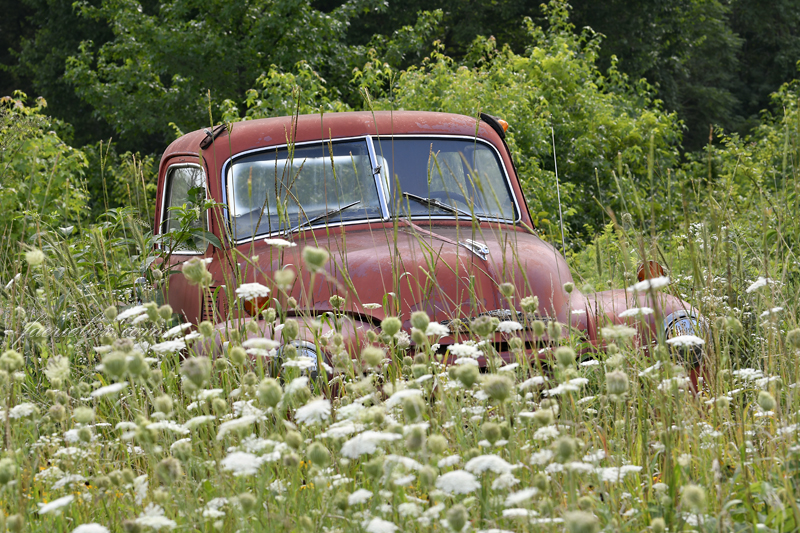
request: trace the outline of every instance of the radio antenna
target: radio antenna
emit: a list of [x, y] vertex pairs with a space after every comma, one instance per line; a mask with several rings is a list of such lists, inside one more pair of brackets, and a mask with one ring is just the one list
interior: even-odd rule
[[554, 135], [554, 130], [551, 125], [551, 136], [553, 149], [555, 172], [556, 181], [557, 189], [557, 193], [559, 212], [559, 217], [561, 234], [562, 246], [562, 254], [566, 254], [565, 240], [564, 235], [564, 227], [562, 209], [560, 195], [560, 188], [558, 175], [557, 162], [555, 142]]

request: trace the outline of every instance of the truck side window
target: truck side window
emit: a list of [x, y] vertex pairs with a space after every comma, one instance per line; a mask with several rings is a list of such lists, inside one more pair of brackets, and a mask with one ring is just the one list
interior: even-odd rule
[[[162, 217], [162, 233], [181, 232], [181, 221], [184, 211], [190, 214], [191, 218], [187, 231], [194, 229], [208, 230], [207, 217], [206, 212], [201, 210], [202, 204], [206, 197], [205, 180], [204, 170], [195, 166], [175, 166], [168, 171], [165, 202]], [[199, 235], [175, 235], [181, 241], [174, 250], [194, 253], [203, 252], [207, 245], [207, 241]]]

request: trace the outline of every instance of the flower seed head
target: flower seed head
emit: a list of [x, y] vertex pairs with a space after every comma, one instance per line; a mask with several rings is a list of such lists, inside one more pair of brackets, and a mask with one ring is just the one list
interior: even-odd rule
[[153, 404], [156, 411], [161, 413], [168, 414], [172, 412], [173, 408], [173, 404], [172, 397], [166, 394], [158, 396], [154, 399]]
[[392, 337], [401, 330], [402, 324], [399, 318], [395, 317], [388, 317], [383, 319], [381, 323], [381, 328], [384, 333], [389, 336]]
[[299, 334], [299, 326], [298, 321], [292, 318], [288, 318], [284, 323], [284, 326], [281, 331], [282, 338], [286, 342], [293, 340], [297, 338]]
[[385, 352], [381, 348], [371, 345], [367, 346], [362, 350], [361, 359], [364, 362], [370, 367], [374, 368], [380, 365], [385, 356]]
[[405, 397], [402, 402], [403, 411], [407, 420], [411, 422], [415, 422], [421, 419], [425, 412], [426, 408], [424, 400], [418, 395]]
[[664, 533], [666, 530], [666, 524], [664, 519], [660, 517], [657, 517], [652, 519], [650, 526], [653, 533]]
[[243, 511], [248, 514], [253, 511], [256, 505], [257, 501], [256, 497], [249, 492], [245, 492], [238, 495], [238, 501]]
[[469, 518], [469, 514], [466, 508], [462, 504], [457, 504], [449, 509], [446, 514], [447, 520], [451, 530], [458, 533], [462, 531]]
[[173, 311], [172, 307], [168, 304], [164, 304], [158, 308], [158, 314], [161, 319], [166, 321], [172, 318]]
[[416, 452], [421, 450], [425, 442], [425, 438], [424, 431], [421, 427], [415, 425], [409, 433], [405, 441], [405, 445], [408, 450], [412, 452]]
[[483, 437], [492, 444], [493, 444], [499, 440], [501, 436], [501, 430], [499, 425], [493, 422], [487, 422], [483, 424], [481, 429]]
[[17, 469], [16, 465], [12, 459], [8, 458], [3, 458], [5, 459], [0, 459], [0, 488], [6, 485], [14, 479], [16, 474]]
[[576, 355], [574, 350], [570, 347], [566, 346], [562, 346], [557, 348], [555, 352], [555, 356], [558, 364], [560, 367], [565, 368], [573, 367], [575, 364], [575, 359]]
[[105, 318], [110, 322], [114, 320], [117, 316], [118, 312], [117, 307], [112, 305], [105, 308], [103, 313], [104, 313]]
[[208, 338], [212, 337], [214, 334], [214, 329], [213, 324], [209, 321], [202, 321], [198, 326], [198, 330], [203, 337]]
[[697, 513], [701, 512], [705, 508], [706, 498], [705, 490], [701, 487], [693, 484], [688, 484], [683, 487], [681, 502], [684, 507], [688, 507], [690, 511]]
[[188, 382], [197, 389], [201, 389], [209, 381], [211, 374], [211, 362], [207, 357], [203, 356], [186, 358], [181, 365], [181, 372]]
[[259, 400], [265, 405], [269, 407], [275, 407], [281, 400], [283, 392], [278, 381], [273, 378], [265, 378], [260, 384], [257, 392]]
[[247, 359], [247, 355], [244, 349], [239, 346], [234, 346], [229, 351], [229, 358], [231, 362], [235, 365], [240, 367], [244, 364]]
[[513, 386], [513, 381], [508, 376], [492, 374], [488, 376], [483, 382], [482, 387], [484, 392], [493, 400], [499, 403], [506, 401], [509, 397]]
[[515, 288], [513, 284], [508, 282], [503, 282], [505, 283], [500, 284], [499, 288], [500, 292], [504, 297], [509, 298], [513, 296], [515, 292]]
[[10, 373], [22, 368], [24, 364], [24, 360], [21, 354], [13, 350], [6, 350], [0, 357], [0, 369], [1, 369]]
[[497, 326], [490, 316], [480, 316], [471, 322], [470, 327], [471, 331], [476, 335], [482, 338], [490, 336], [495, 330]]
[[182, 469], [180, 463], [176, 458], [168, 457], [159, 462], [156, 468], [156, 474], [161, 482], [166, 485], [171, 485], [182, 473]]
[[295, 272], [292, 270], [286, 269], [277, 270], [274, 274], [274, 279], [277, 286], [281, 290], [286, 291], [290, 289], [295, 279]]
[[25, 253], [25, 257], [26, 261], [29, 265], [33, 267], [41, 265], [44, 261], [45, 257], [43, 252], [38, 249], [34, 249]]
[[566, 293], [571, 294], [574, 290], [574, 283], [570, 282], [567, 282], [563, 284], [563, 288]]
[[329, 299], [330, 304], [333, 309], [340, 310], [344, 306], [346, 299], [338, 295], [332, 295]]
[[330, 461], [330, 453], [324, 445], [317, 441], [315, 441], [307, 448], [306, 454], [309, 460], [315, 465], [320, 468], [326, 467]]
[[562, 464], [570, 461], [576, 452], [576, 443], [574, 439], [570, 437], [564, 436], [556, 440], [552, 447], [555, 454], [555, 459]]
[[316, 272], [323, 268], [329, 259], [329, 254], [327, 250], [311, 246], [307, 246], [303, 251], [303, 259], [306, 265], [312, 272]]
[[412, 326], [423, 332], [425, 332], [430, 322], [428, 314], [424, 311], [417, 311], [411, 314], [411, 322]]
[[599, 521], [595, 515], [591, 513], [583, 511], [573, 511], [565, 513], [564, 517], [566, 529], [569, 533], [598, 533], [600, 526]]
[[539, 301], [537, 296], [528, 296], [523, 298], [520, 302], [522, 308], [525, 313], [530, 314], [537, 313], [539, 305]]
[[477, 381], [479, 377], [479, 370], [476, 365], [468, 364], [463, 364], [456, 367], [454, 371], [455, 377], [468, 389], [472, 387]]
[[550, 340], [554, 342], [561, 338], [562, 334], [562, 324], [554, 320], [547, 323], [547, 334]]
[[628, 391], [629, 384], [628, 377], [624, 372], [617, 370], [606, 374], [606, 380], [607, 390], [610, 395], [620, 396], [624, 394]]
[[787, 344], [791, 347], [795, 349], [800, 349], [800, 328], [796, 328], [788, 332], [786, 338]]
[[87, 424], [91, 423], [94, 419], [95, 414], [93, 409], [90, 407], [84, 406], [80, 406], [74, 409], [73, 415], [73, 419], [78, 423], [83, 424]]
[[766, 391], [760, 391], [757, 398], [757, 402], [759, 406], [764, 411], [773, 411], [776, 406], [776, 401], [770, 393]]
[[427, 449], [432, 453], [436, 455], [442, 454], [447, 448], [448, 442], [446, 438], [442, 435], [431, 435], [427, 440]]

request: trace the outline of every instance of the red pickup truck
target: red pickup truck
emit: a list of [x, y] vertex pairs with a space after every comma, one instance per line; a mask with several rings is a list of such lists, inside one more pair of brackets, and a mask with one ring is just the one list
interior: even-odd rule
[[[358, 350], [370, 330], [379, 332], [380, 321], [388, 316], [399, 316], [408, 331], [412, 312], [422, 310], [441, 325], [468, 324], [483, 315], [520, 324], [527, 354], [544, 353], [553, 339], [534, 333], [531, 322], [557, 322], [582, 336], [588, 348], [602, 345], [601, 327], [625, 323], [637, 329], [639, 341], [649, 345], [658, 339], [705, 334], [704, 321], [688, 303], [667, 293], [667, 278], [646, 279], [653, 269], [643, 268], [638, 290], [612, 290], [587, 295], [572, 287], [573, 279], [563, 255], [538, 236], [527, 208], [511, 154], [505, 141], [506, 122], [482, 113], [480, 118], [435, 112], [383, 111], [306, 115], [252, 120], [186, 134], [167, 147], [160, 164], [155, 228], [164, 241], [182, 226], [175, 208], [199, 205], [196, 196], [216, 204], [191, 223], [210, 237], [183, 240], [166, 259], [174, 271], [193, 258], [205, 258], [209, 277], [203, 287], [190, 286], [182, 274], [170, 276], [167, 298], [172, 307], [189, 322], [211, 321], [222, 330], [239, 319], [259, 319], [267, 306], [297, 317], [302, 329], [296, 342], [309, 355], [327, 357], [312, 320], [335, 311], [345, 321], [341, 332], [348, 347]], [[307, 246], [328, 250], [329, 258], [320, 272], [311, 272], [302, 259]], [[502, 357], [511, 359], [506, 335], [497, 332], [494, 344]], [[457, 338], [456, 326], [438, 342], [442, 354]]]

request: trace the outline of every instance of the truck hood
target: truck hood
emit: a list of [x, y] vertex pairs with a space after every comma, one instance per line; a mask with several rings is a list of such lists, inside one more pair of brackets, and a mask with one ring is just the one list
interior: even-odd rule
[[[345, 298], [344, 311], [377, 322], [389, 315], [400, 316], [408, 324], [412, 311], [425, 310], [432, 320], [445, 323], [454, 319], [469, 320], [488, 312], [502, 319], [517, 319], [510, 310], [509, 300], [500, 293], [500, 283], [509, 282], [515, 286], [514, 306], [518, 309], [521, 298], [536, 295], [539, 300], [538, 315], [566, 322], [572, 314], [569, 309], [579, 309], [572, 317], [573, 326], [585, 329], [585, 299], [576, 291], [569, 295], [562, 286], [572, 278], [564, 258], [550, 245], [531, 232], [518, 227], [484, 223], [477, 226], [452, 224], [424, 225], [402, 219], [394, 224], [363, 225], [302, 232], [289, 237], [294, 247], [279, 247], [260, 241], [239, 249], [247, 256], [257, 256], [258, 269], [243, 271], [245, 281], [257, 281], [270, 287], [275, 295], [280, 293], [274, 283], [272, 273], [281, 267], [296, 271], [297, 277], [288, 293], [299, 301], [298, 308], [318, 313], [332, 310], [330, 299], [334, 294]], [[315, 246], [329, 251], [330, 259], [322, 270], [314, 275], [304, 264], [302, 257], [305, 246]]]

